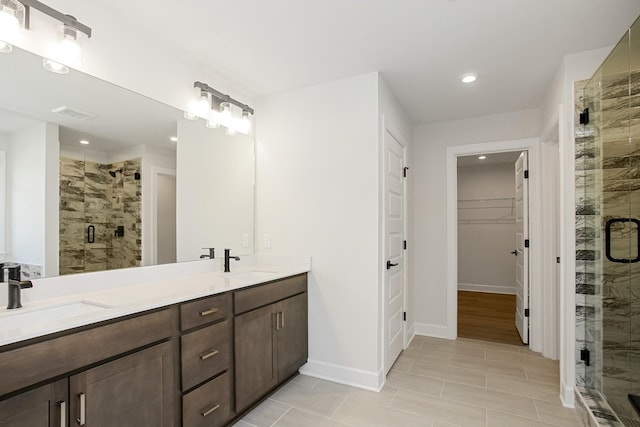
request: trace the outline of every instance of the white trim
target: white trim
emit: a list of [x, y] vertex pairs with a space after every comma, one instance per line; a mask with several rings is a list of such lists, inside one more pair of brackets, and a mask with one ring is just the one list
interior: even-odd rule
[[556, 360], [559, 358], [560, 327], [559, 304], [559, 297], [561, 286], [557, 279], [557, 273], [558, 265], [555, 258], [560, 256], [560, 249], [557, 244], [560, 224], [559, 207], [559, 200], [561, 189], [559, 185], [560, 169], [559, 151], [560, 145], [560, 109], [558, 109], [544, 129], [541, 135], [541, 142], [540, 147], [542, 159], [542, 190], [545, 195], [545, 201], [542, 205], [542, 221], [544, 230], [542, 246], [544, 255], [541, 261], [540, 270], [543, 276], [542, 284], [543, 314], [543, 336], [541, 352], [543, 356]]
[[7, 165], [6, 158], [6, 151], [0, 151], [0, 224], [0, 261], [4, 260], [6, 253], [6, 242], [5, 238], [6, 234], [6, 208], [7, 204], [6, 193], [6, 178], [7, 174], [6, 165]]
[[[576, 384], [576, 368], [575, 351], [576, 327], [575, 310], [576, 306], [575, 283], [575, 144], [573, 128], [573, 114], [566, 120], [564, 116], [565, 107], [561, 104], [559, 108], [560, 162], [561, 171], [560, 176], [560, 220], [561, 281], [560, 320], [561, 324], [560, 333], [560, 376], [564, 391], [561, 395], [563, 405], [567, 407], [575, 407], [575, 395], [565, 391]], [[575, 91], [575, 84], [572, 84], [571, 100]], [[573, 111], [572, 105], [569, 111]]]
[[415, 335], [433, 337], [438, 338], [450, 339], [454, 339], [457, 337], [450, 338], [449, 333], [449, 328], [446, 326], [432, 324], [420, 323], [416, 323], [412, 326], [415, 331]]
[[539, 140], [535, 138], [524, 139], [512, 140], [447, 147], [447, 158], [446, 162], [447, 174], [447, 290], [447, 315], [446, 338], [453, 339], [457, 338], [457, 300], [458, 278], [457, 269], [458, 255], [457, 232], [457, 157], [461, 156], [500, 152], [508, 152], [522, 150], [528, 151], [530, 176], [529, 188], [530, 210], [530, 239], [532, 243], [530, 250], [531, 265], [535, 267], [530, 269], [530, 348], [534, 351], [540, 351], [542, 336], [542, 301], [540, 293], [541, 288], [539, 270], [540, 260], [542, 256], [541, 238], [542, 234], [541, 223], [541, 194], [540, 183], [541, 171], [539, 155]]
[[516, 295], [516, 290], [512, 287], [480, 284], [458, 283], [458, 290], [461, 291], [477, 292], [492, 293], [501, 294]]
[[150, 209], [151, 213], [150, 220], [149, 235], [147, 240], [150, 246], [151, 261], [151, 265], [155, 265], [158, 263], [157, 258], [157, 227], [158, 205], [158, 176], [163, 175], [176, 177], [176, 170], [152, 166], [151, 169], [151, 179], [149, 191], [151, 192], [151, 204]]
[[309, 359], [305, 365], [300, 368], [299, 372], [305, 375], [363, 389], [379, 392], [382, 388], [384, 384], [384, 374], [383, 369], [378, 372], [367, 371], [359, 369], [345, 367], [345, 366]]

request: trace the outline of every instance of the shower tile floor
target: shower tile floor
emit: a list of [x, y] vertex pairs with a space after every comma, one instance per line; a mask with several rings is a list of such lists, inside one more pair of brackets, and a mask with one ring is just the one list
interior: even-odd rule
[[297, 427], [367, 426], [394, 427], [404, 426], [439, 427], [463, 426], [502, 427], [553, 426], [582, 426], [575, 410], [562, 407], [559, 398], [559, 373], [558, 362], [543, 358], [526, 347], [460, 338], [456, 341], [416, 336], [407, 350], [403, 352], [389, 373], [386, 384], [380, 393], [367, 391], [302, 375], [296, 377], [235, 424], [236, 427], [288, 426]]

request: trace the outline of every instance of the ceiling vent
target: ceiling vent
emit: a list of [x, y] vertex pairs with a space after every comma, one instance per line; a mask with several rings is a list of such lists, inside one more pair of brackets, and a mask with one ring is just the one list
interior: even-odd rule
[[52, 110], [52, 112], [58, 114], [67, 118], [70, 118], [79, 121], [83, 121], [91, 119], [96, 117], [96, 115], [89, 113], [84, 112], [70, 108], [65, 106], [61, 106]]

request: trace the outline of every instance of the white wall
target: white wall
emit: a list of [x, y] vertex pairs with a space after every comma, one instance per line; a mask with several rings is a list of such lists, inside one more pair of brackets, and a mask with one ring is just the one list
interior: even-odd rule
[[0, 262], [5, 261], [6, 251], [5, 247], [6, 225], [6, 205], [7, 199], [6, 199], [7, 159], [7, 152], [9, 148], [8, 140], [8, 136], [0, 132], [0, 204]]
[[[378, 351], [379, 337], [379, 199], [378, 182], [379, 176], [378, 75], [374, 73], [259, 99], [257, 122], [257, 253], [311, 255], [314, 262], [309, 277], [309, 361], [306, 368], [311, 374], [371, 388], [378, 388], [381, 365]], [[271, 248], [263, 248], [264, 234], [270, 235]]]
[[[515, 258], [510, 252], [514, 250], [516, 243], [515, 206], [509, 199], [489, 202], [465, 202], [459, 204], [458, 219], [458, 290], [515, 294], [515, 281], [516, 277]], [[458, 166], [458, 200], [507, 199], [515, 197], [515, 181], [514, 164], [499, 164], [468, 166]], [[511, 222], [501, 221], [489, 224], [486, 220], [499, 218], [512, 219]]]
[[42, 122], [36, 125], [9, 135], [8, 139], [10, 147], [7, 158], [7, 211], [8, 233], [7, 240], [8, 258], [12, 261], [43, 266], [43, 274], [58, 275], [58, 238], [59, 228], [58, 209], [59, 199], [58, 126]]
[[157, 180], [157, 201], [158, 205], [157, 218], [157, 263], [162, 264], [176, 262], [176, 177], [167, 175], [158, 175]]
[[413, 136], [414, 162], [413, 176], [414, 180], [413, 196], [414, 204], [413, 218], [414, 224], [413, 240], [414, 244], [413, 280], [414, 310], [416, 314], [415, 327], [418, 333], [443, 336], [447, 325], [447, 255], [446, 221], [447, 216], [446, 199], [446, 148], [451, 146], [537, 137], [540, 133], [540, 110], [522, 111], [455, 121], [434, 123], [415, 127]]

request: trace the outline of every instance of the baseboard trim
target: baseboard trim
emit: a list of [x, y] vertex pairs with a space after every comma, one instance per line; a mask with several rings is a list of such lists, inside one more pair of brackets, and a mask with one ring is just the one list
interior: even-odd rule
[[385, 377], [383, 371], [377, 373], [343, 366], [309, 359], [305, 365], [300, 368], [300, 373], [313, 377], [363, 389], [379, 392], [383, 387]]
[[415, 323], [413, 323], [406, 331], [406, 345], [405, 349], [408, 347], [415, 337], [416, 336]]
[[415, 331], [415, 335], [425, 336], [455, 340], [457, 337], [451, 337], [451, 333], [446, 326], [429, 324], [419, 323], [416, 322], [414, 325]]
[[561, 382], [561, 388], [560, 399], [563, 406], [569, 408], [575, 408], [575, 394], [577, 391], [575, 385], [569, 385], [562, 381]]
[[510, 287], [490, 285], [476, 284], [462, 283], [458, 283], [458, 290], [461, 291], [479, 292], [490, 293], [502, 294], [515, 295], [516, 293], [515, 289]]

